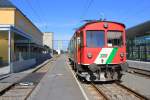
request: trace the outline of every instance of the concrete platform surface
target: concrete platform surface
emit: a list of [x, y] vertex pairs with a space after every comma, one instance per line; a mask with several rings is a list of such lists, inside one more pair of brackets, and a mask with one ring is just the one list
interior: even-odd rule
[[36, 88], [33, 92], [28, 100], [60, 100], [58, 99], [65, 100], [84, 100], [84, 98], [80, 89], [73, 76], [73, 75], [69, 69], [65, 61], [66, 57], [65, 59], [64, 55], [61, 55], [51, 66], [50, 70], [48, 72], [44, 77]]
[[127, 60], [127, 64], [128, 63], [130, 67], [137, 68], [150, 71], [150, 62], [136, 61], [131, 60]]

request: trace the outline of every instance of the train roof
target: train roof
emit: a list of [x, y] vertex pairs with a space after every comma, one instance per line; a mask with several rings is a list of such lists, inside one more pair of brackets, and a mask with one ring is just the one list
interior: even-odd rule
[[122, 23], [111, 21], [104, 21], [98, 20], [94, 20], [89, 22], [88, 22], [83, 25], [76, 30], [76, 32], [80, 30], [81, 29], [82, 29], [86, 26], [90, 24], [102, 22], [114, 23], [122, 25], [124, 27], [126, 26]]
[[[111, 21], [105, 21], [97, 20], [93, 20], [84, 24], [80, 27], [76, 29], [75, 33], [82, 29], [86, 26], [90, 24], [101, 22], [103, 22], [114, 23], [122, 25], [124, 27], [126, 26], [122, 23]], [[71, 39], [72, 39], [75, 34], [74, 34]]]

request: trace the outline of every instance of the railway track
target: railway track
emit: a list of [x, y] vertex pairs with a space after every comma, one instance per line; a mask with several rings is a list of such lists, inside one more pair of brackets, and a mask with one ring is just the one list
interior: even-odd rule
[[24, 77], [18, 81], [14, 83], [8, 87], [1, 91], [0, 92], [0, 100], [27, 100], [40, 81], [49, 69], [50, 68], [50, 64], [58, 58], [56, 57], [53, 58], [49, 61], [40, 67], [36, 69], [31, 73], [28, 75]]
[[87, 90], [86, 94], [90, 96], [87, 97], [92, 98], [92, 100], [150, 100], [150, 99], [137, 92], [126, 86], [118, 82], [107, 82], [109, 83], [105, 83], [101, 84], [103, 83], [98, 84], [92, 83], [89, 84], [83, 83], [84, 84], [83, 86], [85, 90], [86, 92]]
[[99, 99], [97, 100], [109, 100], [109, 99], [106, 94], [99, 89], [94, 83], [91, 83], [91, 88], [92, 86], [99, 95], [98, 96]]
[[101, 95], [99, 95], [101, 99], [97, 99], [100, 100], [150, 100], [144, 96], [143, 96], [140, 94], [121, 84], [117, 82], [114, 83], [104, 84], [97, 84], [91, 83], [91, 86]]
[[129, 73], [138, 75], [143, 76], [149, 78], [150, 78], [150, 71], [136, 68], [130, 67], [129, 66], [128, 71]]

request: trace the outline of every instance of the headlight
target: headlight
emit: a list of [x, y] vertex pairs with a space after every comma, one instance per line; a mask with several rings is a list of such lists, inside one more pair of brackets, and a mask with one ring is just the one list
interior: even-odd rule
[[124, 57], [124, 53], [122, 53], [124, 52], [120, 53], [120, 57], [123, 58]]
[[92, 53], [89, 52], [87, 55], [87, 56], [90, 60], [93, 56]]

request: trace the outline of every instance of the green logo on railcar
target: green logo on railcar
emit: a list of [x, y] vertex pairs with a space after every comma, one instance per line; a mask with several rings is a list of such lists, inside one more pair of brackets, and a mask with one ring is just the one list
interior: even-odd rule
[[101, 53], [100, 58], [107, 58], [108, 55], [106, 54], [102, 54]]

